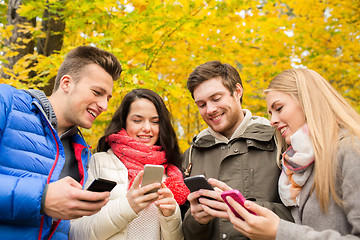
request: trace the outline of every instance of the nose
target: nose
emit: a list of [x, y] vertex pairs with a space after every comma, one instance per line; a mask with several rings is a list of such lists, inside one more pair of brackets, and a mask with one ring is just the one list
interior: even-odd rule
[[271, 126], [275, 126], [279, 124], [279, 118], [275, 115], [277, 114], [273, 114], [272, 116], [271, 114], [270, 122]]
[[150, 122], [148, 121], [144, 121], [142, 128], [143, 131], [146, 132], [150, 132], [150, 128], [151, 130], [150, 126]]
[[206, 110], [208, 114], [210, 114], [216, 112], [217, 108], [216, 104], [212, 103], [207, 103], [207, 109]]
[[108, 100], [105, 96], [104, 98], [101, 98], [98, 103], [98, 106], [100, 110], [100, 112], [107, 111], [108, 105]]

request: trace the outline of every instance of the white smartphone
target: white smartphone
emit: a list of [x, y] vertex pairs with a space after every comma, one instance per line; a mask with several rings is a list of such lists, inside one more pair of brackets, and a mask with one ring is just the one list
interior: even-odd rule
[[[163, 165], [158, 165], [146, 164], [144, 167], [144, 172], [141, 185], [142, 187], [153, 183], [161, 183], [162, 181], [163, 176], [164, 172], [164, 168]], [[146, 194], [156, 192], [160, 188], [155, 188], [146, 193]]]

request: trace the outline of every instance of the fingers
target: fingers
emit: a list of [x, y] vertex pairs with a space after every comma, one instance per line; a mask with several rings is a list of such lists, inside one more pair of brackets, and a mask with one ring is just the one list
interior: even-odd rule
[[79, 189], [79, 192], [75, 193], [78, 195], [78, 199], [83, 201], [90, 202], [94, 202], [101, 201], [105, 200], [105, 199], [110, 197], [110, 192], [95, 192], [84, 190]]
[[192, 205], [190, 206], [191, 214], [198, 223], [202, 224], [206, 224], [215, 217], [212, 217], [214, 216], [208, 214], [208, 213], [204, 211], [203, 206], [200, 204], [195, 204], [197, 205]]
[[84, 215], [90, 215], [95, 213], [99, 211], [109, 200], [110, 192], [105, 192], [101, 193], [82, 190], [78, 183], [70, 177], [67, 177], [52, 183], [48, 184], [48, 190], [46, 194], [45, 202], [44, 207], [44, 212], [49, 216], [60, 219], [71, 219], [80, 217]]
[[154, 184], [150, 184], [143, 187], [137, 188], [133, 188], [131, 187], [128, 192], [128, 194], [135, 198], [141, 197], [144, 201], [148, 201], [159, 197], [159, 195], [157, 192], [149, 193], [148, 192], [153, 189], [158, 188], [160, 187], [160, 183], [152, 183]]
[[189, 194], [187, 198], [191, 205], [192, 204], [198, 204], [197, 199], [201, 196], [198, 191], [194, 192], [193, 192]]
[[[141, 211], [153, 202], [160, 196], [157, 192], [151, 193], [146, 193], [155, 188], [159, 188], [161, 186], [160, 183], [152, 183], [154, 184], [150, 184], [143, 187], [134, 187], [132, 186], [127, 193], [126, 196], [131, 207], [135, 213], [139, 213]], [[134, 182], [135, 184], [135, 179]]]
[[158, 192], [160, 196], [159, 198], [173, 198], [174, 196], [170, 189], [166, 187], [167, 186], [163, 183], [162, 182], [161, 187], [158, 191]]
[[201, 197], [200, 196], [199, 200], [201, 204], [204, 211], [208, 214], [214, 217], [224, 218], [225, 219], [229, 219], [227, 211], [228, 210], [228, 206], [223, 202], [218, 201], [214, 200], [211, 200]]
[[228, 186], [228, 185], [223, 182], [213, 178], [209, 178], [208, 181], [211, 185], [220, 189], [223, 191], [233, 190], [232, 189], [232, 188]]
[[[246, 209], [240, 204], [231, 197], [229, 196], [227, 197], [226, 198], [226, 199], [228, 202], [238, 214], [246, 220], [249, 216], [247, 215], [251, 215], [248, 211], [247, 209]], [[249, 202], [251, 201], [247, 201], [245, 202]]]
[[100, 211], [102, 207], [106, 205], [108, 203], [109, 199], [109, 198], [106, 199], [101, 201], [93, 202], [79, 201], [74, 207], [74, 211], [70, 219], [77, 218], [84, 216], [89, 216], [94, 214]]
[[81, 189], [82, 189], [82, 185], [74, 179], [72, 177], [68, 176], [63, 178], [57, 181], [60, 182], [65, 182], [65, 184], [68, 184], [76, 188]]
[[155, 200], [155, 205], [158, 206], [163, 215], [166, 217], [173, 215], [175, 212], [177, 204], [170, 190], [168, 189], [169, 190], [171, 194], [168, 194], [168, 197], [163, 197], [166, 195], [160, 195], [159, 199], [156, 202]]
[[[251, 239], [275, 239], [279, 225], [280, 219], [277, 215], [268, 209], [264, 208], [253, 202], [249, 201], [245, 201], [245, 205], [246, 209], [230, 197], [226, 197], [229, 203], [244, 219], [244, 221], [237, 217], [233, 214], [229, 208], [228, 212], [229, 218], [233, 225], [236, 230], [247, 236]], [[258, 216], [251, 214], [247, 210], [255, 212]]]
[[218, 201], [223, 202], [222, 198], [221, 197], [221, 192], [223, 191], [217, 191], [201, 189], [201, 190], [198, 191], [200, 195], [208, 198], [213, 199]]
[[246, 232], [243, 230], [246, 226], [246, 222], [235, 216], [235, 215], [230, 208], [229, 208], [227, 212], [229, 217], [230, 222], [233, 224], [234, 229], [238, 231], [244, 235], [245, 235]]
[[133, 183], [131, 187], [131, 188], [135, 189], [139, 188], [144, 172], [145, 171], [141, 170], [134, 179]]
[[270, 214], [274, 213], [266, 208], [262, 207], [255, 203], [247, 200], [248, 201], [245, 201], [244, 205], [246, 209], [255, 213], [259, 216], [266, 216]]

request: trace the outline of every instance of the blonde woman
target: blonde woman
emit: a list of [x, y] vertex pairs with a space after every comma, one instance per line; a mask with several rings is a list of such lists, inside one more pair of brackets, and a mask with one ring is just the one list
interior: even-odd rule
[[235, 229], [252, 239], [360, 239], [360, 116], [346, 101], [326, 80], [313, 70], [305, 69], [291, 69], [281, 73], [273, 79], [265, 91], [268, 111], [271, 116], [271, 123], [277, 130], [278, 152], [286, 150], [279, 158], [279, 164], [283, 170], [279, 180], [279, 193], [284, 204], [290, 208], [296, 223], [291, 223], [280, 219], [273, 212], [249, 201], [245, 201], [245, 207], [257, 213], [256, 217], [229, 197], [229, 202], [246, 221], [236, 217], [232, 212], [228, 211], [230, 219]]

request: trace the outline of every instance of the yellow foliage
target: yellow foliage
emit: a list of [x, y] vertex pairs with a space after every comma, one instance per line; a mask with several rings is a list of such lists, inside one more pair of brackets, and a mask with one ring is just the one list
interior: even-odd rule
[[[8, 80], [0, 80], [18, 87], [27, 82], [26, 87], [40, 87], [55, 75], [66, 52], [78, 45], [91, 44], [113, 52], [120, 60], [124, 69], [121, 79], [116, 83], [108, 112], [102, 114], [95, 122], [91, 130], [84, 130], [84, 134], [95, 149], [97, 142], [125, 94], [135, 88], [150, 88], [162, 96], [173, 117], [173, 124], [177, 131], [181, 149], [186, 150], [194, 135], [206, 127], [186, 87], [187, 77], [195, 67], [207, 61], [214, 60], [232, 64], [239, 70], [244, 86], [244, 95], [243, 106], [259, 116], [267, 116], [263, 92], [272, 78], [281, 71], [294, 67], [306, 67], [316, 70], [327, 79], [360, 111], [360, 83], [359, 79], [360, 61], [360, 5], [358, 0], [336, 0], [320, 1], [310, 0], [266, 1], [234, 0], [228, 1], [204, 0], [156, 0], [152, 1], [132, 0], [86, 1], [66, 1], [64, 13], [66, 24], [62, 51], [48, 57], [32, 55], [39, 61], [28, 70], [29, 56], [23, 57], [12, 70], [4, 69], [12, 78]], [[21, 8], [21, 13], [30, 16], [37, 11], [28, 4]], [[12, 28], [8, 26], [0, 28], [0, 37], [8, 37]], [[40, 36], [39, 27], [26, 26], [23, 30], [33, 32]], [[39, 74], [33, 79], [25, 79], [30, 69]], [[45, 1], [33, 0], [33, 6], [43, 6]], [[7, 51], [5, 57], [15, 56], [17, 51]]]

